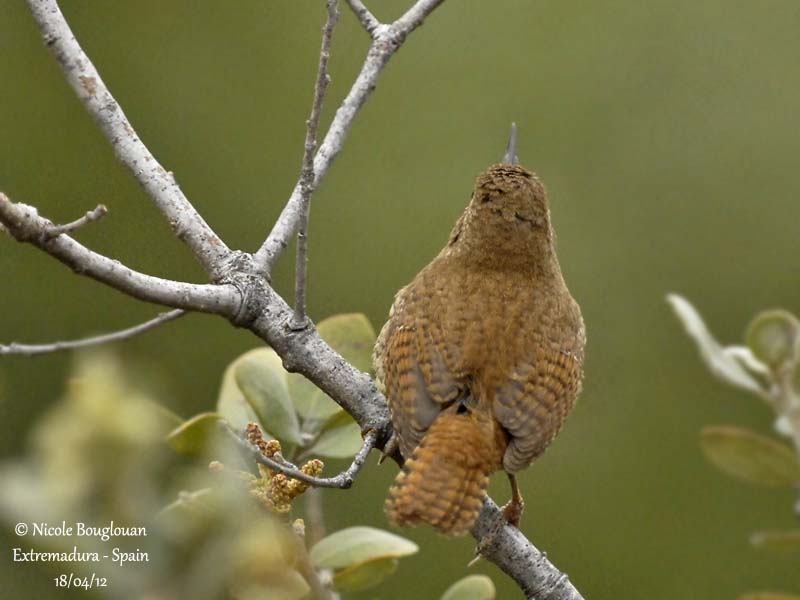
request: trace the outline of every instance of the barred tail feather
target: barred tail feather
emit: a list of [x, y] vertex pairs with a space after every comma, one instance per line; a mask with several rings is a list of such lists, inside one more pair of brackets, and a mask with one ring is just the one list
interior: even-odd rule
[[487, 443], [492, 444], [492, 438], [486, 439], [486, 429], [469, 413], [458, 413], [454, 408], [441, 413], [425, 435], [398, 475], [389, 493], [386, 509], [391, 521], [399, 526], [413, 526], [423, 522], [429, 524], [445, 535], [464, 535], [473, 527], [485, 497], [490, 473], [498, 467], [487, 460], [485, 449]]

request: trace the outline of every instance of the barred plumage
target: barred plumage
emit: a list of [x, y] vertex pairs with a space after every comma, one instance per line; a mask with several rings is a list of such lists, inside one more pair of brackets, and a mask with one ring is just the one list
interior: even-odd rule
[[376, 345], [374, 359], [378, 381], [387, 397], [405, 465], [390, 493], [386, 508], [392, 521], [402, 526], [426, 522], [446, 534], [464, 534], [474, 525], [491, 473], [503, 469], [512, 475], [534, 462], [558, 433], [580, 390], [585, 336], [580, 310], [565, 285], [555, 253], [554, 237], [545, 189], [534, 174], [516, 165], [495, 165], [478, 178], [472, 200], [454, 228], [447, 247], [398, 294]]

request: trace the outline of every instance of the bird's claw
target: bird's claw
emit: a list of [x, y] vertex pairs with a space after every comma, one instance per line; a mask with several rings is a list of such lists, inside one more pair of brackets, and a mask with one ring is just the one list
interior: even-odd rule
[[389, 439], [386, 443], [381, 451], [381, 456], [379, 457], [378, 464], [382, 464], [386, 459], [392, 457], [397, 451], [399, 447], [399, 440], [395, 432], [392, 433]]
[[524, 502], [521, 498], [517, 500], [512, 499], [502, 507], [502, 513], [504, 518], [508, 524], [513, 526], [518, 529], [520, 524], [522, 515], [524, 511]]

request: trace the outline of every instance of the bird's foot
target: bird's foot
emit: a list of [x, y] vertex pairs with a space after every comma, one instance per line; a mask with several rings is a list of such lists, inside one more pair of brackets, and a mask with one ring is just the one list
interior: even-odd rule
[[519, 529], [522, 515], [524, 511], [524, 502], [522, 498], [514, 499], [512, 499], [502, 507], [502, 513], [505, 520], [511, 525]]
[[389, 439], [386, 443], [381, 451], [381, 456], [379, 457], [378, 464], [382, 464], [387, 458], [391, 458], [399, 449], [399, 439], [394, 431], [392, 433]]

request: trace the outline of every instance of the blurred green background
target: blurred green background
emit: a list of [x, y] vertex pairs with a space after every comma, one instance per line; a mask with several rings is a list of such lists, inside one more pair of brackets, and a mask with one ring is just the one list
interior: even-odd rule
[[[705, 424], [736, 423], [770, 434], [771, 416], [755, 400], [712, 381], [663, 299], [673, 290], [691, 298], [722, 342], [738, 341], [753, 313], [774, 305], [798, 312], [797, 236], [800, 79], [800, 6], [795, 2], [667, 1], [549, 2], [446, 2], [392, 60], [313, 201], [309, 306], [315, 321], [338, 312], [362, 311], [380, 328], [395, 292], [436, 254], [468, 199], [474, 176], [501, 157], [510, 120], [519, 122], [521, 159], [548, 184], [565, 278], [584, 311], [589, 340], [584, 393], [562, 436], [522, 480], [527, 506], [522, 529], [590, 598], [729, 599], [748, 589], [800, 590], [798, 559], [753, 550], [746, 541], [753, 530], [791, 527], [792, 493], [751, 488], [708, 467], [698, 449], [698, 430]], [[233, 247], [254, 251], [265, 237], [297, 179], [324, 14], [321, 1], [62, 2], [73, 29], [138, 132], [216, 231]], [[64, 81], [22, 2], [0, 0], [0, 189], [56, 221], [69, 221], [101, 201], [111, 209], [107, 219], [80, 232], [80, 241], [137, 269], [162, 276], [201, 281], [202, 273], [129, 174], [117, 163], [107, 143]], [[132, 325], [160, 311], [74, 274], [42, 253], [4, 238], [0, 240], [0, 340], [33, 342], [70, 338]], [[185, 416], [213, 407], [224, 366], [259, 340], [213, 316], [191, 315], [118, 347], [131, 369], [168, 407]], [[31, 424], [61, 395], [71, 357], [57, 355], [34, 359], [10, 358], [0, 361], [0, 454], [21, 456]], [[421, 547], [388, 583], [360, 598], [434, 598], [463, 574], [474, 547], [471, 539], [446, 540], [424, 529], [407, 532]], [[355, 523], [387, 527], [381, 505], [396, 468], [370, 466], [351, 492], [328, 492], [325, 501], [331, 530]], [[368, 45], [367, 37], [345, 6], [334, 41], [326, 124], [357, 73]], [[52, 586], [53, 568], [12, 563], [9, 548], [20, 540], [6, 531], [0, 575], [12, 598], [76, 598]], [[520, 595], [499, 571], [483, 562], [473, 570], [491, 574], [503, 599]], [[396, 17], [409, 2], [374, 0], [368, 3], [382, 21]], [[287, 252], [274, 278], [279, 292], [290, 294], [293, 261]], [[504, 503], [509, 490], [498, 476], [493, 496]]]

